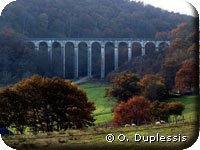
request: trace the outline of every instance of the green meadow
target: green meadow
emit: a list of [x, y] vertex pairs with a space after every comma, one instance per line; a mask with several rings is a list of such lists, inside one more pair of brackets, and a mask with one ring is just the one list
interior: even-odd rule
[[[112, 120], [113, 116], [113, 114], [111, 111], [111, 110], [117, 103], [116, 101], [108, 99], [109, 98], [104, 97], [104, 91], [105, 88], [109, 88], [110, 86], [106, 84], [94, 83], [85, 83], [81, 85], [78, 86], [81, 88], [85, 90], [90, 101], [94, 101], [95, 102], [96, 110], [94, 113], [94, 115], [98, 115], [99, 116], [95, 116], [96, 122], [95, 120], [95, 124], [104, 123], [109, 121]], [[181, 102], [185, 105], [185, 110], [184, 110], [182, 115], [184, 116], [185, 121], [189, 121], [188, 122], [192, 121], [196, 121], [197, 111], [197, 97], [195, 96], [182, 96], [184, 97], [172, 98], [164, 100], [164, 102], [180, 101]], [[172, 122], [174, 117], [175, 116], [170, 116], [169, 121]], [[177, 119], [182, 119], [182, 116], [178, 116]]]
[[110, 121], [113, 117], [113, 113], [111, 111], [112, 108], [117, 104], [116, 101], [112, 100], [108, 98], [104, 97], [104, 94], [105, 88], [109, 88], [110, 86], [106, 84], [96, 83], [84, 83], [86, 84], [82, 84], [78, 86], [83, 89], [87, 92], [88, 99], [91, 101], [94, 101], [96, 108], [95, 113], [94, 111], [95, 120], [96, 118], [95, 124], [98, 124]]

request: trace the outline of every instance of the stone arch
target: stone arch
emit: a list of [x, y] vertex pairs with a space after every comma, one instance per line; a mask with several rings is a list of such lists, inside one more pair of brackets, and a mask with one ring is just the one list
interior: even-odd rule
[[99, 42], [94, 42], [91, 44], [92, 56], [92, 77], [96, 79], [100, 79], [101, 77], [101, 43]]
[[74, 72], [75, 70], [74, 65], [75, 65], [74, 61], [75, 51], [74, 53], [75, 46], [74, 42], [66, 42], [65, 45], [65, 65], [66, 69], [65, 70], [66, 78], [70, 79], [74, 78]]
[[115, 46], [114, 42], [106, 42], [105, 45], [105, 74], [106, 76], [109, 72], [113, 71], [115, 66], [114, 65], [115, 62], [114, 61], [115, 56], [114, 55], [114, 50]]
[[62, 58], [61, 47], [61, 43], [58, 41], [54, 41], [52, 44], [52, 75], [54, 76], [63, 77]]
[[132, 45], [132, 58], [140, 56], [142, 56], [142, 46], [140, 42], [133, 42]]
[[169, 43], [164, 41], [160, 42], [159, 41], [158, 47], [159, 51], [166, 51], [169, 47]]
[[28, 41], [27, 44], [29, 48], [35, 50], [36, 45], [35, 44], [34, 42], [30, 41]]
[[84, 77], [88, 75], [88, 50], [89, 44], [86, 42], [82, 42], [82, 41], [78, 43], [78, 76], [80, 77]]
[[39, 47], [37, 54], [38, 52], [37, 56], [38, 54], [37, 58], [38, 56], [37, 60], [38, 58], [38, 69], [39, 73], [43, 76], [49, 76], [50, 74], [50, 67], [48, 59], [48, 43], [44, 41], [40, 41], [38, 44], [38, 49]]
[[37, 55], [38, 51], [36, 49], [36, 45], [37, 47], [36, 42], [30, 41], [29, 41], [25, 44], [27, 44], [28, 48], [30, 48], [32, 52], [33, 56], [32, 54], [33, 58], [33, 60], [35, 63], [36, 65], [37, 63]]
[[150, 41], [149, 41], [145, 43], [145, 55], [153, 55], [156, 51], [156, 46], [154, 42]]
[[39, 47], [40, 48], [45, 45], [48, 49], [48, 43], [45, 41], [41, 41], [38, 43]]
[[126, 62], [128, 62], [128, 43], [124, 41], [120, 42], [118, 44], [118, 63], [120, 67], [122, 65]]

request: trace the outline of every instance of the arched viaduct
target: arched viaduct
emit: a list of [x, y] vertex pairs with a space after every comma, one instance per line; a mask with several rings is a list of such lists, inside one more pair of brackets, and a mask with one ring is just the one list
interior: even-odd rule
[[170, 45], [170, 41], [160, 40], [162, 41], [154, 40], [142, 40], [123, 38], [118, 39], [114, 38], [97, 38], [99, 39], [91, 38], [72, 38], [62, 39], [57, 38], [53, 39], [47, 38], [32, 38], [26, 39], [26, 42], [30, 42], [34, 44], [36, 52], [40, 51], [39, 50], [39, 47], [41, 43], [45, 43], [48, 47], [48, 52], [49, 62], [51, 66], [52, 64], [52, 47], [55, 42], [60, 44], [61, 48], [62, 64], [63, 78], [67, 77], [66, 76], [65, 69], [66, 71], [65, 56], [65, 47], [67, 43], [72, 43], [74, 47], [74, 77], [77, 78], [79, 77], [78, 68], [78, 58], [79, 48], [78, 48], [80, 43], [84, 43], [87, 45], [88, 53], [88, 66], [87, 70], [88, 78], [92, 78], [92, 48], [91, 48], [94, 43], [98, 43], [101, 47], [101, 78], [102, 80], [105, 76], [105, 45], [108, 43], [112, 43], [114, 46], [114, 69], [116, 70], [118, 69], [119, 53], [119, 44], [122, 43], [126, 43], [128, 47], [128, 60], [129, 62], [132, 58], [132, 47], [134, 43], [139, 43], [141, 47], [141, 55], [145, 57], [146, 52], [145, 45], [149, 43], [153, 43], [155, 47], [155, 51], [159, 51], [159, 47], [161, 43], [165, 43], [169, 45]]

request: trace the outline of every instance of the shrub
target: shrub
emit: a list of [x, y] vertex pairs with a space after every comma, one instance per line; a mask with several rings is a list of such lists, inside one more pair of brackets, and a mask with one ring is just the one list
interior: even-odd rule
[[182, 113], [185, 108], [184, 104], [183, 104], [180, 102], [170, 102], [169, 104], [168, 102], [169, 111], [170, 115], [176, 115], [174, 116], [182, 115]]

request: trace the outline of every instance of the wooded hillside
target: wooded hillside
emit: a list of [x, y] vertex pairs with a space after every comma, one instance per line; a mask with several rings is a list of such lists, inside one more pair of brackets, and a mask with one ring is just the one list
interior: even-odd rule
[[169, 31], [174, 28], [179, 24], [183, 22], [189, 22], [192, 17], [187, 16], [168, 12], [159, 8], [154, 7], [149, 5], [145, 6], [143, 3], [127, 0], [58, 0], [16, 0], [5, 7], [0, 18], [0, 29], [12, 28], [17, 32], [21, 33], [28, 37], [119, 37], [146, 38], [153, 38], [157, 32]]

